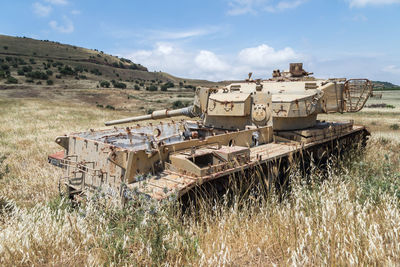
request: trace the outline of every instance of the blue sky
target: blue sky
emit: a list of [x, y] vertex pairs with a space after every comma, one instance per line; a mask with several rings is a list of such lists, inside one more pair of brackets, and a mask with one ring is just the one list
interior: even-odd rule
[[246, 78], [248, 72], [253, 72], [255, 77], [267, 78], [274, 68], [286, 69], [289, 62], [304, 62], [306, 70], [313, 71], [318, 77], [365, 77], [374, 80], [382, 80], [400, 84], [400, 0], [212, 0], [195, 1], [191, 0], [162, 1], [124, 0], [107, 1], [84, 0], [34, 0], [8, 1], [2, 0], [2, 15], [0, 19], [0, 34], [46, 39], [100, 50], [116, 55], [125, 57], [156, 71], [160, 70], [182, 77], [217, 80]]

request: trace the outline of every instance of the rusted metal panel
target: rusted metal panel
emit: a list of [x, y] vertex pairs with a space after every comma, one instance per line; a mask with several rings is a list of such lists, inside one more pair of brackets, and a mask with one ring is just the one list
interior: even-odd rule
[[63, 160], [65, 155], [64, 156], [64, 151], [60, 151], [53, 154], [48, 155], [48, 162], [53, 165], [57, 167], [63, 167], [62, 160]]

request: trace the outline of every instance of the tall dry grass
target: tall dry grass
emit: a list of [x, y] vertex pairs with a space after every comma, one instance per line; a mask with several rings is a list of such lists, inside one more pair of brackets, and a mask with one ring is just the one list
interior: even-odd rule
[[[249, 198], [236, 197], [210, 206], [210, 202], [200, 203], [197, 215], [180, 213], [180, 207], [170, 203], [158, 203], [139, 198], [125, 208], [95, 197], [79, 207], [71, 207], [68, 201], [57, 198], [56, 180], [58, 173], [45, 163], [47, 153], [57, 148], [52, 143], [54, 136], [72, 128], [80, 130], [92, 120], [99, 126], [102, 120], [97, 117], [103, 112], [79, 106], [59, 105], [57, 115], [61, 120], [50, 119], [49, 114], [54, 107], [51, 103], [24, 100], [10, 101], [1, 100], [0, 104], [8, 109], [2, 111], [0, 130], [2, 144], [0, 153], [5, 156], [1, 163], [0, 195], [0, 263], [5, 266], [50, 265], [203, 265], [248, 265], [252, 266], [285, 265], [395, 265], [400, 263], [400, 209], [399, 205], [400, 189], [400, 160], [399, 155], [400, 145], [397, 141], [374, 135], [364, 154], [349, 157], [339, 163], [333, 163], [327, 173], [313, 172], [306, 183], [302, 173], [294, 171], [290, 177], [292, 188], [283, 195], [271, 192], [267, 197], [253, 193]], [[39, 118], [38, 123], [32, 117]]]

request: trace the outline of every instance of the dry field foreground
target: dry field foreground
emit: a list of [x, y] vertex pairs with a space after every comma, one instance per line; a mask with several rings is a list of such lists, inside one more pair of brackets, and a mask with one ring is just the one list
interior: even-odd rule
[[58, 197], [57, 180], [61, 173], [47, 163], [47, 154], [59, 150], [53, 139], [58, 135], [70, 132], [102, 127], [104, 121], [129, 115], [126, 111], [114, 111], [89, 105], [56, 99], [20, 98], [0, 97], [0, 262], [1, 266], [64, 265], [236, 265], [262, 266], [269, 265], [367, 265], [392, 265], [400, 263], [400, 156], [400, 130], [395, 125], [400, 124], [400, 92], [389, 92], [380, 100], [370, 100], [394, 105], [395, 109], [366, 109], [358, 114], [326, 116], [321, 118], [353, 119], [358, 123], [365, 123], [372, 130], [372, 137], [363, 156], [354, 157], [351, 162], [344, 162], [339, 169], [331, 169], [328, 179], [322, 180], [317, 172], [311, 177], [311, 183], [305, 184], [296, 172], [291, 176], [293, 187], [290, 194], [280, 201], [273, 193], [266, 199], [237, 199], [233, 205], [216, 204], [211, 212], [205, 205], [197, 218], [187, 216], [182, 219], [174, 206], [154, 203], [142, 203], [142, 208], [122, 210], [111, 205], [90, 201], [84, 206], [72, 209], [67, 202]]

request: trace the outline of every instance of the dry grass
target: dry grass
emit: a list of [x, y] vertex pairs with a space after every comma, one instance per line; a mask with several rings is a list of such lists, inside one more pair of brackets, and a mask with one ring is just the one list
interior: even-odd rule
[[[399, 204], [400, 190], [399, 134], [395, 131], [375, 131], [364, 155], [353, 158], [351, 162], [342, 162], [340, 168], [332, 168], [325, 180], [316, 172], [311, 177], [311, 183], [304, 183], [301, 175], [295, 172], [291, 175], [292, 187], [290, 194], [281, 199], [275, 194], [271, 194], [265, 199], [258, 200], [253, 197], [242, 201], [238, 198], [229, 205], [222, 203], [216, 205], [210, 210], [205, 203], [196, 217], [189, 215], [182, 217], [175, 205], [154, 203], [138, 199], [129, 209], [121, 209], [109, 203], [90, 201], [78, 208], [71, 208], [69, 204], [57, 197], [57, 180], [61, 172], [47, 164], [47, 154], [59, 150], [53, 140], [58, 135], [69, 132], [101, 127], [104, 120], [125, 116], [126, 113], [94, 108], [55, 100], [19, 99], [8, 99], [0, 98], [0, 111], [0, 261], [3, 266], [58, 265], [246, 265], [254, 266], [275, 265], [394, 265], [400, 263], [400, 209]], [[398, 115], [387, 114], [379, 121], [396, 120]]]

